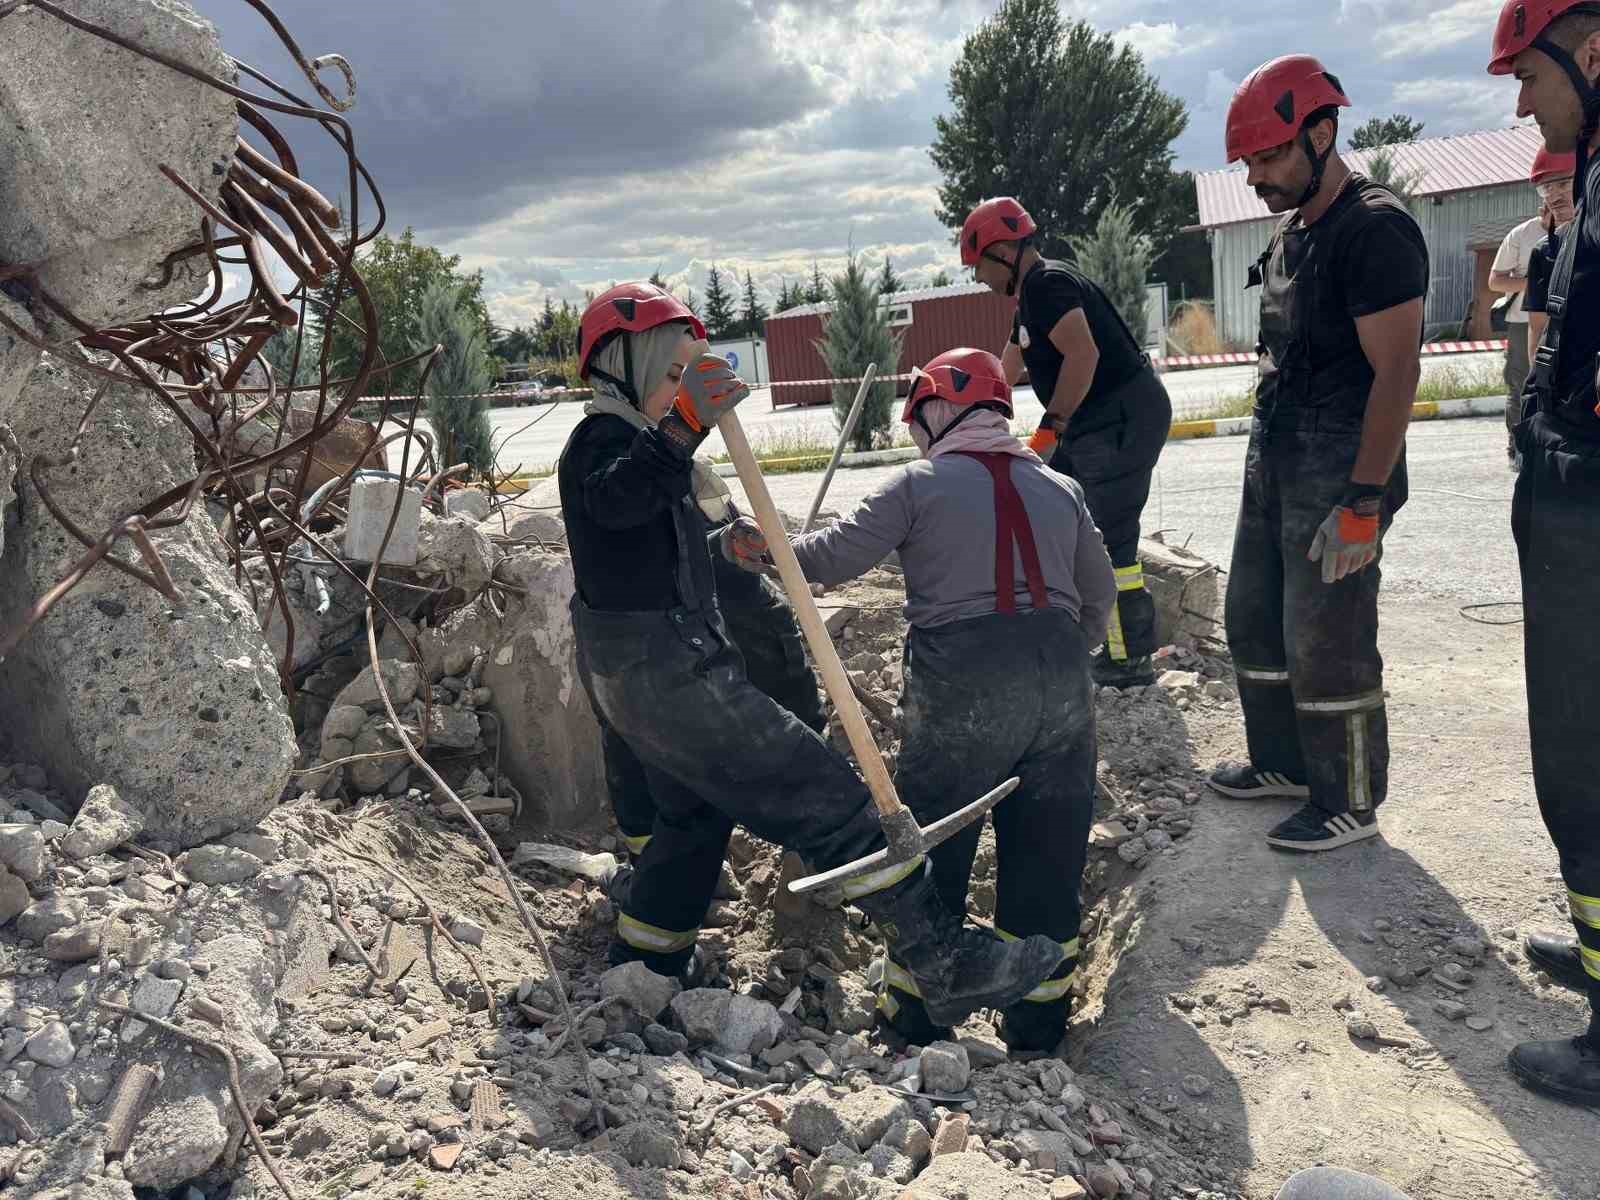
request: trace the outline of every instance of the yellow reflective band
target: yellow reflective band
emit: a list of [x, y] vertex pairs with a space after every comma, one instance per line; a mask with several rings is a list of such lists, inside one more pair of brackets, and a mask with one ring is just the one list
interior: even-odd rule
[[645, 923], [624, 913], [618, 917], [617, 930], [618, 936], [627, 944], [635, 948], [658, 953], [669, 953], [682, 950], [695, 944], [699, 930], [671, 931]]
[[920, 855], [908, 862], [896, 864], [848, 881], [843, 888], [846, 898], [854, 900], [891, 887], [924, 867], [925, 858]]
[[917, 999], [921, 999], [920, 990], [913, 976], [907, 971], [891, 960], [886, 959], [883, 980], [887, 987], [897, 989]]
[[1141, 564], [1136, 563], [1130, 566], [1114, 568], [1117, 590], [1122, 591], [1142, 590], [1144, 586]]
[[625, 837], [625, 843], [629, 851], [636, 855], [641, 853], [652, 839], [651, 833], [639, 836]]
[[1109, 617], [1106, 639], [1106, 653], [1112, 661], [1125, 662], [1128, 657], [1119, 607], [1113, 602]]
[[1580, 945], [1580, 952], [1585, 971], [1592, 979], [1600, 981], [1600, 951], [1593, 950], [1586, 946]]
[[1570, 911], [1575, 920], [1596, 929], [1600, 929], [1600, 899], [1579, 894], [1568, 889]]
[[1354, 696], [1320, 699], [1296, 700], [1295, 707], [1302, 712], [1321, 713], [1344, 713], [1370, 711], [1384, 706], [1385, 700], [1382, 688]]
[[1070, 991], [1076, 973], [1075, 971], [1059, 979], [1047, 980], [1025, 996], [1023, 1001], [1035, 1003], [1052, 1003], [1064, 999]]
[[1249, 667], [1236, 664], [1235, 669], [1236, 676], [1240, 679], [1263, 683], [1279, 683], [1286, 684], [1290, 682], [1290, 674], [1286, 669]]
[[[1080, 951], [1080, 938], [1075, 937], [1069, 941], [1060, 942], [1061, 949], [1067, 958], [1076, 958]], [[1007, 942], [1021, 940], [1018, 936], [997, 927], [993, 930], [1000, 939]]]
[[890, 991], [886, 989], [877, 997], [877, 1007], [879, 1011], [883, 1012], [888, 1019], [892, 1020], [897, 1014], [901, 1006]]

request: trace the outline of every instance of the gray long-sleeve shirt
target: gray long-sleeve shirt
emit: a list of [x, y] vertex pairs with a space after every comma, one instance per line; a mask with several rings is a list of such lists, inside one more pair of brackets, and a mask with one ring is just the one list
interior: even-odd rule
[[[997, 530], [992, 476], [980, 462], [957, 453], [910, 463], [867, 497], [853, 513], [835, 525], [790, 540], [808, 580], [833, 585], [855, 578], [898, 549], [907, 584], [906, 619], [920, 627], [932, 627], [996, 612], [995, 545]], [[1099, 531], [1089, 517], [1079, 483], [1030, 460], [1015, 458], [1010, 476], [1022, 499], [1032, 527], [1049, 606], [1069, 610], [1093, 642], [1102, 639], [1116, 594], [1115, 577]], [[1022, 559], [1012, 548], [1017, 611], [1031, 607]]]

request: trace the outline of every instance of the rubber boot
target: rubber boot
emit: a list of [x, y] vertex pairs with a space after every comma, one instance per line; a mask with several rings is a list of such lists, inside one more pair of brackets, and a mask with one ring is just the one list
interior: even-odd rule
[[1092, 678], [1096, 687], [1128, 688], [1148, 686], [1155, 682], [1151, 655], [1145, 655], [1119, 661], [1111, 658], [1109, 654], [1102, 653], [1092, 662]]
[[998, 1030], [999, 1036], [1013, 1054], [1052, 1053], [1065, 1037], [1070, 1009], [1070, 998], [1042, 1003], [1024, 1000], [1007, 1008], [1002, 1012]]
[[1600, 1040], [1592, 1029], [1589, 1035], [1570, 1039], [1528, 1042], [1518, 1045], [1510, 1052], [1508, 1063], [1511, 1071], [1524, 1086], [1542, 1094], [1571, 1103], [1590, 1106], [1600, 1105]]
[[924, 869], [888, 889], [855, 899], [855, 904], [873, 918], [887, 940], [890, 959], [902, 965], [915, 979], [930, 1020], [937, 1025], [954, 1025], [981, 1008], [1003, 1008], [1020, 1000], [1050, 976], [1065, 959], [1059, 943], [1038, 935], [1010, 943], [966, 926], [962, 918], [948, 910], [938, 896], [930, 874]]
[[1570, 934], [1533, 933], [1525, 939], [1525, 949], [1531, 964], [1549, 975], [1554, 982], [1577, 991], [1588, 991], [1592, 982], [1583, 967], [1576, 935]]

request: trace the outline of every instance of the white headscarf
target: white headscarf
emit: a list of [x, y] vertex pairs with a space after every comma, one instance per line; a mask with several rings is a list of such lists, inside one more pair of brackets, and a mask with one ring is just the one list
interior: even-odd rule
[[[912, 439], [926, 459], [950, 452], [1003, 453], [1041, 464], [1042, 460], [1011, 433], [1009, 421], [1002, 413], [991, 409], [971, 411], [954, 429], [935, 443], [915, 418], [910, 427]], [[969, 408], [937, 397], [920, 403], [918, 412], [935, 438]]]
[[[656, 389], [666, 377], [682, 339], [689, 330], [687, 322], [675, 321], [640, 332], [628, 333], [613, 339], [594, 357], [593, 366], [618, 379], [627, 379], [627, 353], [632, 351], [634, 390], [641, 399]], [[731, 491], [705, 460], [697, 457], [691, 463], [691, 484], [698, 505], [711, 523], [720, 524], [733, 518]], [[651, 422], [617, 385], [591, 371], [591, 382], [595, 395], [585, 406], [586, 415], [607, 414], [619, 417], [637, 429], [648, 428]]]

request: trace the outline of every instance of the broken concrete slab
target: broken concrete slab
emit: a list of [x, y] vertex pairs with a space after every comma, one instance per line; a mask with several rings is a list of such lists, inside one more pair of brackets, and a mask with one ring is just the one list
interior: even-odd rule
[[[185, 848], [254, 823], [277, 802], [295, 761], [294, 736], [276, 671], [248, 601], [236, 588], [209, 513], [197, 504], [183, 525], [150, 534], [183, 599], [181, 606], [121, 573], [98, 566], [36, 626], [0, 668], [0, 708], [13, 716], [7, 731], [16, 745], [71, 795], [106, 782], [146, 817], [146, 837], [159, 846]], [[95, 437], [86, 441], [72, 470], [95, 485], [60, 488], [56, 503], [83, 529], [102, 530], [131, 505], [193, 475], [193, 439], [176, 417], [143, 391], [112, 383], [95, 410]], [[41, 504], [26, 504], [0, 580], [0, 623], [13, 621], [65, 573], [82, 549]], [[51, 359], [37, 367], [14, 407], [13, 424], [32, 453], [62, 457], [76, 427], [61, 414], [84, 410], [95, 388]]]
[[[346, 557], [358, 563], [372, 563], [382, 546], [384, 563], [407, 566], [416, 564], [418, 557], [418, 532], [423, 510], [420, 490], [402, 486], [400, 481], [370, 476], [358, 476], [352, 481], [348, 508], [349, 519], [344, 538], [343, 550]], [[398, 499], [399, 509], [392, 532], [388, 528]], [[389, 536], [386, 546], [383, 540], [387, 531]]]
[[765, 1001], [719, 989], [701, 988], [681, 993], [672, 999], [670, 1006], [674, 1015], [691, 1041], [710, 1044], [721, 1053], [732, 1056], [757, 1055], [777, 1042], [783, 1035], [783, 1021], [775, 1007]]

